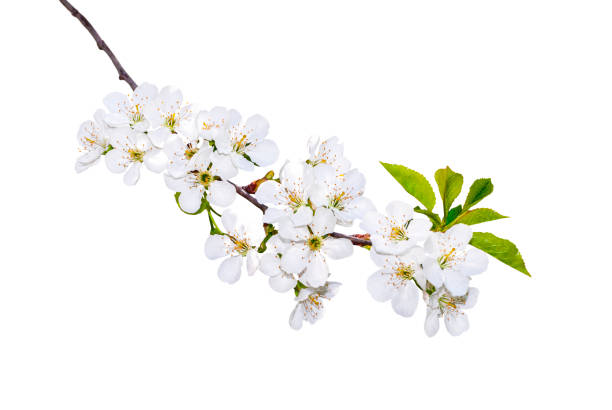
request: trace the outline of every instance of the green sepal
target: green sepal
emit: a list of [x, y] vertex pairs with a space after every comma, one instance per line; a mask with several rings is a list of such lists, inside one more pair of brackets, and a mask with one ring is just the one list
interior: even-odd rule
[[435, 205], [436, 200], [434, 192], [430, 184], [423, 175], [415, 171], [400, 165], [391, 164], [380, 162], [381, 164], [396, 180], [408, 193], [414, 197], [425, 206], [430, 212]]
[[465, 211], [470, 208], [492, 193], [494, 188], [490, 178], [482, 178], [474, 181], [470, 188], [463, 207]]
[[511, 241], [500, 238], [490, 233], [474, 232], [470, 244], [475, 247], [487, 253], [502, 262], [528, 276], [531, 276], [526, 267], [523, 259], [518, 249]]
[[301, 289], [307, 288], [307, 286], [305, 284], [298, 280], [296, 285], [294, 288], [294, 292], [296, 297], [298, 296]]
[[110, 144], [108, 144], [105, 149], [102, 153], [101, 155], [105, 155], [109, 152], [115, 148]]
[[454, 200], [457, 198], [461, 191], [463, 183], [463, 176], [460, 174], [453, 171], [447, 166], [446, 168], [437, 170], [434, 176], [439, 189], [443, 204], [444, 216], [446, 217], [451, 206]]

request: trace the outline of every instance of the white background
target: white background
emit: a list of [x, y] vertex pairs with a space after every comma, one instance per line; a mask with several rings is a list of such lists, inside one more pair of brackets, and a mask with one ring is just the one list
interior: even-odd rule
[[[469, 312], [471, 330], [455, 339], [443, 329], [431, 340], [423, 333], [424, 305], [409, 320], [395, 315], [388, 304], [375, 303], [364, 288], [367, 276], [376, 269], [363, 249], [355, 249], [355, 257], [333, 264], [333, 278], [345, 284], [320, 322], [295, 333], [286, 323], [293, 304], [291, 295], [274, 293], [261, 273], [230, 286], [217, 280], [216, 263], [204, 259], [207, 218], [182, 215], [160, 176], [144, 172], [138, 186], [128, 187], [102, 164], [78, 176], [73, 170], [78, 125], [93, 114], [109, 91], [128, 91], [105, 55], [97, 50], [87, 31], [56, 1], [4, 3], [0, 19], [2, 92], [0, 98], [2, 116], [0, 306], [0, 409], [21, 409], [432, 408], [600, 408], [609, 403], [611, 271], [609, 152], [612, 102], [612, 9], [607, 1], [305, 1], [189, 1], [75, 0], [75, 4], [94, 24], [135, 80], [180, 86], [186, 98], [204, 108], [221, 105], [237, 108], [245, 117], [258, 112], [268, 118], [283, 159], [304, 156], [308, 136], [340, 136], [345, 142], [347, 156], [369, 177], [366, 192], [381, 209], [391, 199], [412, 201], [376, 161], [401, 163], [432, 177], [436, 169], [447, 165], [464, 174], [467, 185], [477, 177], [492, 177], [496, 192], [482, 203], [513, 218], [476, 227], [515, 241], [534, 276], [530, 279], [496, 261], [473, 282], [482, 292], [477, 308]], [[237, 199], [244, 220], [256, 221], [257, 213]], [[243, 183], [263, 173], [242, 176]]]

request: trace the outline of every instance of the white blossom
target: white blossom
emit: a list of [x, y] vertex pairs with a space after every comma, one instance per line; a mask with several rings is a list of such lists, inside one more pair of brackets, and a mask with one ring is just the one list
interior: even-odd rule
[[434, 232], [425, 243], [425, 250], [429, 258], [424, 267], [427, 280], [437, 288], [444, 285], [453, 296], [464, 296], [469, 286], [470, 276], [482, 273], [486, 270], [488, 263], [487, 254], [469, 245], [472, 235], [472, 230], [466, 224], [459, 224], [452, 227], [447, 232]]
[[332, 167], [337, 175], [342, 175], [350, 169], [350, 162], [344, 156], [344, 148], [337, 137], [333, 137], [320, 142], [320, 138], [309, 138], [308, 147], [310, 156], [307, 162], [310, 166], [317, 168], [321, 164], [326, 164]]
[[334, 297], [337, 293], [341, 284], [337, 282], [327, 282], [322, 286], [314, 288], [310, 287], [302, 288], [299, 292], [296, 298], [297, 303], [289, 318], [289, 323], [292, 328], [296, 330], [301, 329], [304, 320], [312, 324], [322, 318], [326, 301]]
[[373, 250], [369, 254], [380, 269], [369, 277], [367, 284], [368, 290], [374, 299], [380, 302], [385, 302], [391, 300], [391, 304], [394, 311], [401, 316], [408, 317], [413, 315], [417, 307], [420, 293], [417, 283], [423, 288], [425, 287], [425, 280], [423, 271], [421, 265], [424, 259], [424, 250], [418, 246], [410, 249], [407, 253], [400, 255], [388, 255], [380, 254]]
[[417, 218], [413, 218], [413, 209], [408, 204], [398, 201], [392, 201], [386, 208], [387, 215], [383, 215], [376, 212], [369, 212], [365, 215], [360, 227], [370, 234], [373, 246], [378, 253], [393, 254], [397, 255], [405, 252], [422, 240], [426, 239], [430, 233], [431, 222], [425, 219]]
[[112, 127], [130, 127], [140, 132], [144, 132], [148, 129], [150, 124], [144, 113], [145, 109], [158, 95], [158, 90], [156, 86], [148, 83], [143, 83], [136, 88], [132, 93], [127, 95], [117, 92], [112, 93], [105, 97], [103, 101], [109, 112], [105, 116], [105, 120], [108, 125]]
[[476, 304], [479, 293], [477, 288], [470, 287], [464, 296], [454, 296], [443, 288], [438, 290], [431, 295], [425, 294], [427, 305], [427, 310], [424, 328], [427, 336], [431, 337], [435, 335], [439, 329], [439, 318], [443, 317], [444, 322], [447, 330], [452, 336], [457, 336], [466, 331], [469, 327], [468, 317], [462, 310], [472, 308]]
[[312, 209], [309, 205], [309, 198], [314, 182], [314, 174], [310, 168], [306, 164], [299, 162], [287, 162], [282, 168], [280, 172], [279, 182], [273, 180], [262, 182], [254, 196], [261, 202], [269, 206], [264, 215], [263, 223], [275, 223], [280, 221], [284, 217], [289, 217], [296, 226], [301, 226], [309, 224], [312, 220], [313, 213]]
[[207, 138], [214, 142], [216, 148], [220, 154], [228, 156], [236, 168], [249, 171], [254, 169], [254, 165], [261, 166], [265, 166], [270, 165], [277, 160], [279, 153], [276, 143], [266, 138], [269, 127], [269, 122], [260, 115], [254, 115], [247, 119], [246, 123], [240, 123], [240, 117], [238, 113], [234, 111], [228, 111], [227, 124], [223, 127], [219, 127], [218, 131], [209, 134]]
[[351, 225], [354, 219], [363, 217], [366, 213], [376, 211], [371, 201], [363, 196], [366, 181], [364, 175], [356, 169], [351, 170], [342, 175], [338, 175], [332, 166], [326, 164], [322, 164], [317, 167], [315, 180], [310, 197], [313, 204], [318, 207], [325, 207], [330, 209], [336, 217], [339, 224], [347, 226]]
[[218, 155], [213, 151], [212, 147], [208, 146], [199, 150], [189, 161], [185, 167], [185, 171], [182, 176], [176, 178], [169, 174], [165, 175], [166, 186], [175, 192], [180, 192], [179, 201], [180, 206], [185, 212], [194, 213], [200, 208], [203, 196], [212, 204], [225, 207], [230, 205], [234, 200], [236, 195], [235, 188], [228, 182], [223, 180], [229, 176], [233, 169], [226, 158]]
[[138, 132], [128, 127], [116, 128], [110, 131], [110, 142], [113, 147], [105, 156], [105, 161], [108, 168], [111, 172], [118, 173], [124, 173], [124, 182], [128, 185], [133, 185], [138, 182], [140, 175], [140, 169], [143, 163], [150, 170], [154, 172], [159, 173], [165, 169], [167, 158], [161, 150], [153, 147], [149, 139], [146, 134]]
[[196, 117], [196, 130], [199, 136], [210, 141], [214, 141], [224, 135], [227, 129], [238, 126], [241, 118], [240, 114], [235, 110], [222, 107], [215, 107], [209, 111], [200, 111]]
[[298, 275], [302, 273], [301, 280], [311, 287], [322, 286], [327, 280], [329, 273], [326, 257], [337, 259], [348, 257], [353, 254], [353, 247], [350, 240], [342, 238], [336, 238], [329, 236], [336, 224], [336, 220], [332, 212], [325, 208], [317, 208], [311, 223], [307, 226], [295, 227], [289, 220], [281, 221], [279, 228], [279, 234], [287, 240], [293, 241], [291, 245], [283, 254], [281, 260], [281, 267], [287, 272]]
[[152, 129], [149, 133], [151, 140], [156, 146], [161, 147], [170, 137], [173, 134], [190, 128], [190, 121], [192, 118], [192, 108], [190, 104], [183, 104], [183, 96], [180, 90], [168, 86], [163, 88], [156, 97], [148, 104], [144, 108], [144, 113], [146, 118], [149, 122]]
[[265, 275], [269, 276], [269, 284], [272, 289], [278, 292], [286, 292], [292, 289], [296, 286], [298, 279], [298, 275], [286, 272], [281, 265], [281, 258], [286, 249], [290, 246], [289, 242], [282, 240], [279, 235], [274, 235], [267, 243], [267, 250], [262, 256], [260, 260], [259, 268]]
[[225, 211], [222, 216], [222, 223], [227, 232], [226, 234], [217, 234], [209, 236], [205, 245], [205, 254], [210, 259], [216, 259], [225, 257], [218, 269], [218, 277], [224, 282], [232, 284], [238, 281], [241, 275], [243, 263], [246, 259], [246, 268], [249, 275], [253, 275], [258, 268], [259, 260], [257, 254], [256, 248], [248, 235], [245, 226], [237, 226], [236, 215], [229, 211]]
[[104, 121], [105, 112], [99, 109], [94, 115], [94, 120], [85, 121], [81, 125], [77, 134], [77, 138], [79, 145], [79, 150], [82, 154], [76, 159], [75, 170], [81, 172], [96, 164], [102, 154], [108, 147], [109, 140], [107, 127]]

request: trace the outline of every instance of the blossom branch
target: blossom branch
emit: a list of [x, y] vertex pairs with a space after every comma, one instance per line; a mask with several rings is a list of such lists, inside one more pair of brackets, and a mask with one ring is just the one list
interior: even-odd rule
[[64, 6], [74, 17], [80, 21], [83, 26], [87, 29], [96, 42], [97, 47], [108, 55], [119, 74], [119, 79], [127, 82], [133, 91], [137, 88], [137, 84], [126, 71], [118, 60], [117, 58], [105, 42], [100, 36], [89, 21], [73, 6], [66, 0], [59, 0]]

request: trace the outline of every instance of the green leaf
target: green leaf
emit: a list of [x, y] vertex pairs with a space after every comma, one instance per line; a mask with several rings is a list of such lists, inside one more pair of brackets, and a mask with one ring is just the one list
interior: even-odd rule
[[463, 176], [460, 174], [453, 171], [447, 166], [446, 168], [437, 170], [435, 173], [435, 177], [443, 203], [444, 215], [446, 217], [453, 202], [461, 192], [463, 181]]
[[438, 227], [442, 225], [442, 223], [440, 217], [435, 213], [431, 211], [423, 209], [417, 206], [414, 209], [415, 212], [423, 214], [427, 216], [433, 224], [434, 227]]
[[449, 210], [448, 214], [446, 218], [446, 223], [448, 224], [454, 221], [461, 212], [462, 210], [462, 206], [460, 205], [457, 206]]
[[183, 210], [180, 205], [179, 200], [180, 192], [176, 192], [174, 196], [175, 196], [175, 200], [180, 210], [186, 214], [191, 215], [197, 215], [201, 213], [208, 208], [208, 202], [203, 196], [200, 208], [194, 213], [190, 213]]
[[506, 218], [508, 217], [500, 214], [492, 209], [486, 208], [478, 208], [466, 212], [457, 219], [456, 223], [461, 223], [469, 225], [473, 225], [485, 222]]
[[485, 252], [504, 263], [523, 273], [528, 276], [531, 276], [526, 267], [522, 257], [518, 249], [511, 241], [500, 238], [490, 233], [474, 232], [470, 244], [479, 249]]
[[424, 205], [427, 209], [431, 211], [435, 205], [436, 200], [434, 192], [430, 184], [423, 175], [413, 170], [407, 168], [401, 165], [397, 165], [381, 162], [381, 164], [399, 183], [406, 191]]
[[490, 178], [482, 178], [474, 181], [471, 186], [464, 205], [464, 209], [468, 209], [470, 208], [492, 193], [493, 191], [493, 185]]

